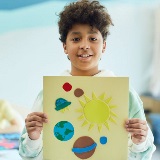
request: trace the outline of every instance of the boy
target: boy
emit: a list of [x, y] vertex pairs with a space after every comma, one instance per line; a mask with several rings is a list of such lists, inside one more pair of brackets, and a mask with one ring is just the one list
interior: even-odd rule
[[[58, 23], [59, 27], [60, 39], [63, 44], [64, 51], [71, 63], [71, 71], [65, 71], [62, 76], [115, 76], [111, 71], [107, 71], [99, 70], [98, 66], [101, 55], [105, 52], [106, 46], [106, 39], [109, 31], [109, 27], [112, 23], [111, 19], [104, 6], [100, 5], [98, 1], [81, 0], [77, 2], [70, 4], [63, 9], [65, 10], [61, 12], [59, 16], [60, 18]], [[129, 133], [129, 137], [128, 148], [129, 151], [128, 158], [130, 160], [134, 159], [139, 160], [150, 160], [155, 148], [153, 144], [153, 136], [146, 122], [142, 103], [137, 94], [133, 89], [130, 89], [129, 100], [129, 117], [130, 119], [125, 122], [126, 129]], [[40, 92], [36, 101], [34, 105], [34, 112], [28, 115], [25, 122], [26, 123], [26, 127], [23, 132], [21, 137], [20, 148], [19, 152], [22, 157], [26, 157], [28, 159], [37, 159], [42, 160], [42, 135], [43, 123], [47, 123], [48, 119], [46, 114], [42, 112], [43, 104], [43, 92]]]

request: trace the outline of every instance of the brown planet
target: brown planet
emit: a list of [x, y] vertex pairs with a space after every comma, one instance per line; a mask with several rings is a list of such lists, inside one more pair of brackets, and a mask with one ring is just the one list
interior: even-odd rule
[[75, 142], [73, 146], [72, 150], [77, 157], [82, 159], [86, 159], [90, 157], [94, 154], [97, 144], [95, 143], [93, 139], [87, 136], [83, 136], [83, 137], [78, 138]]
[[74, 95], [77, 97], [79, 97], [83, 95], [84, 93], [84, 91], [82, 89], [78, 88], [76, 90], [75, 88]]

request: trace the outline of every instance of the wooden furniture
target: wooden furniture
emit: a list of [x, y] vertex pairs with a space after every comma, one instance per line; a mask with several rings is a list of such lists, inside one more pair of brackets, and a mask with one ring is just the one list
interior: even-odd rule
[[152, 113], [160, 113], [160, 99], [156, 99], [152, 97], [148, 96], [140, 96], [141, 99], [143, 103], [144, 109], [144, 110], [149, 111]]

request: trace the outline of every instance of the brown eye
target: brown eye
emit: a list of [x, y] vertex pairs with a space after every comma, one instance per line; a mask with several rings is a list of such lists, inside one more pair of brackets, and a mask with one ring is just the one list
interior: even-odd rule
[[72, 41], [77, 42], [81, 39], [79, 38], [73, 38]]
[[98, 39], [96, 38], [90, 38], [91, 41], [96, 41]]

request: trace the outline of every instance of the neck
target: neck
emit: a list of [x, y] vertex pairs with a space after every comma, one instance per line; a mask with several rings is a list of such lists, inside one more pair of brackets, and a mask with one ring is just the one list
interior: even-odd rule
[[89, 71], [87, 70], [88, 71], [83, 70], [79, 71], [74, 71], [72, 69], [70, 74], [73, 76], [93, 76], [99, 73], [100, 72], [102, 71], [100, 70], [93, 71]]

